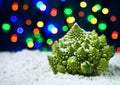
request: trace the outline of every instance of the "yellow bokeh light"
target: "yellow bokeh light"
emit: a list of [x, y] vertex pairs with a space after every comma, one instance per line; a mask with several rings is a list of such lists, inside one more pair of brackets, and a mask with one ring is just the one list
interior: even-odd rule
[[87, 7], [87, 3], [85, 1], [81, 1], [83, 2], [80, 2], [80, 7], [83, 8]]
[[72, 17], [68, 17], [66, 20], [66, 22], [70, 24], [70, 23], [74, 23], [75, 22], [75, 18], [71, 16]]
[[103, 14], [108, 14], [109, 13], [109, 9], [107, 8], [103, 8], [102, 11]]
[[97, 22], [97, 18], [92, 18], [91, 20], [91, 24], [96, 24]]
[[95, 6], [93, 6], [92, 9], [93, 12], [97, 12], [98, 10], [99, 9]]
[[34, 43], [32, 42], [28, 42], [30, 43], [27, 43], [28, 48], [32, 48], [34, 45]]
[[37, 27], [41, 28], [42, 26], [43, 28], [44, 24], [42, 21], [38, 21], [37, 23]]

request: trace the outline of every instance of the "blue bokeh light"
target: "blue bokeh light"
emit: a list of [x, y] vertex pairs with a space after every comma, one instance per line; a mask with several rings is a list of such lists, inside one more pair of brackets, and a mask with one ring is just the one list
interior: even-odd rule
[[17, 17], [18, 16], [12, 15], [10, 18], [11, 22], [16, 22], [18, 20]]
[[22, 27], [18, 27], [17, 29], [17, 33], [20, 34], [21, 34], [25, 31], [24, 30]]
[[41, 43], [37, 41], [34, 43], [35, 48], [39, 49], [41, 47]]

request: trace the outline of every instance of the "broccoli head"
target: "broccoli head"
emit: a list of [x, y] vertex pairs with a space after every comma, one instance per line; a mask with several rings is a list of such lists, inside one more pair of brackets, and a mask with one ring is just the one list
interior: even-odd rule
[[113, 46], [108, 45], [106, 39], [105, 35], [103, 34], [100, 36], [99, 37], [95, 30], [91, 31], [93, 32], [83, 30], [83, 29], [79, 27], [77, 23], [75, 23], [72, 27], [66, 34], [66, 35], [61, 38], [57, 41], [55, 41], [53, 46], [52, 47], [52, 55], [49, 55], [48, 58], [49, 63], [52, 69], [55, 74], [58, 72], [65, 73], [75, 74], [90, 75], [95, 75], [99, 74], [108, 69], [109, 63], [110, 58], [114, 55], [115, 51], [115, 47]]

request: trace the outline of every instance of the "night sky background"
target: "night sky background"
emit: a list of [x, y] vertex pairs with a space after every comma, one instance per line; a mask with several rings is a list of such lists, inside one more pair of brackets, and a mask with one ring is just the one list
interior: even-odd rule
[[[107, 38], [108, 44], [113, 45], [115, 45], [117, 53], [118, 52], [120, 52], [120, 1], [118, 0], [0, 0], [0, 51], [18, 51], [24, 49], [28, 49], [33, 50], [38, 49], [41, 51], [49, 51], [51, 50], [51, 46], [53, 45], [55, 40], [57, 40], [66, 34], [74, 23], [77, 22], [81, 27], [87, 31], [92, 31], [94, 28], [99, 35], [104, 34], [105, 34]], [[95, 16], [91, 18], [90, 19], [90, 15]], [[101, 26], [99, 25], [102, 24]]]

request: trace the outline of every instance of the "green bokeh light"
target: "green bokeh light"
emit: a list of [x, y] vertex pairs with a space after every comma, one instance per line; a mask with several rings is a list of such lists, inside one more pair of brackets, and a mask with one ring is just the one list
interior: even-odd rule
[[47, 44], [49, 45], [53, 43], [53, 41], [50, 37], [48, 40], [47, 38]]
[[37, 37], [37, 41], [41, 43], [43, 42], [43, 37], [39, 37], [38, 39]]
[[64, 25], [62, 28], [62, 29], [64, 32], [68, 31], [68, 26]]
[[4, 23], [3, 25], [2, 23], [2, 28], [4, 32], [9, 32], [11, 27], [10, 24], [6, 23]]
[[72, 9], [70, 8], [65, 8], [64, 10], [64, 14], [69, 15], [73, 14], [72, 13]]
[[107, 27], [107, 24], [105, 23], [99, 23], [98, 27], [100, 31], [105, 31]]
[[94, 18], [94, 15], [90, 14], [90, 16], [89, 14], [87, 18], [88, 22], [91, 22], [92, 18]]
[[26, 43], [33, 42], [33, 39], [30, 37], [26, 39]]
[[94, 5], [98, 8], [98, 11], [102, 9], [100, 8], [102, 8], [100, 4], [99, 4]]

